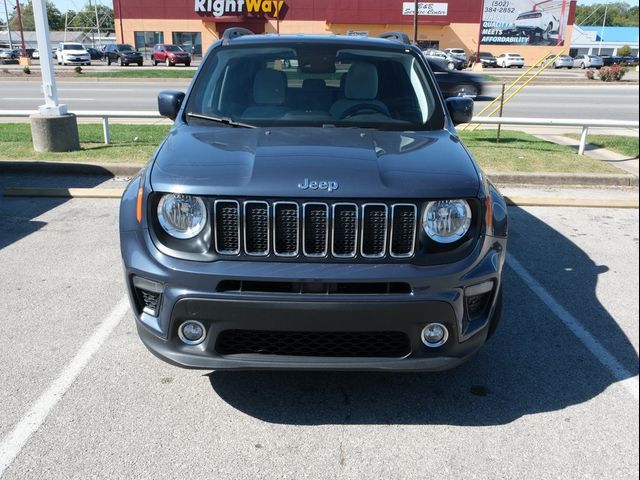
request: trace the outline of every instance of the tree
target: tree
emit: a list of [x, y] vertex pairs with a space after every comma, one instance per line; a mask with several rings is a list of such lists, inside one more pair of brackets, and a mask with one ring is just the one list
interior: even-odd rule
[[632, 49], [629, 45], [625, 45], [619, 48], [618, 47], [617, 53], [619, 56], [623, 56], [623, 57], [632, 55]]
[[96, 8], [99, 21], [100, 31], [114, 31], [114, 14], [113, 9], [99, 4], [91, 7], [91, 4], [87, 4], [82, 10], [76, 13], [74, 12], [68, 12], [69, 26], [72, 27], [90, 30], [96, 28]]
[[[639, 24], [638, 14], [639, 10], [637, 6], [632, 7], [626, 2], [605, 3], [589, 5], [578, 5], [576, 12], [575, 24], [580, 25], [602, 25], [604, 20], [606, 26], [633, 26], [637, 27]], [[605, 8], [607, 14], [605, 19]]]
[[[50, 2], [46, 2], [48, 20], [49, 24], [50, 30], [54, 31], [59, 30], [64, 30], [64, 17], [60, 11], [56, 8], [54, 4]], [[31, 31], [35, 30], [35, 24], [33, 12], [33, 4], [30, 2], [20, 3], [22, 23], [24, 30]], [[18, 30], [20, 26], [16, 9], [11, 14], [9, 19], [10, 25], [13, 30]]]

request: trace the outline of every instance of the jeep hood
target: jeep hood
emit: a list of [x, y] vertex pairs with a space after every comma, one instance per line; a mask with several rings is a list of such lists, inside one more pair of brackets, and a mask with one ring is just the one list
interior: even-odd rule
[[[445, 198], [477, 196], [480, 185], [479, 175], [475, 165], [458, 139], [446, 131], [420, 132], [413, 133], [345, 128], [278, 127], [254, 129], [179, 125], [173, 129], [160, 149], [151, 169], [151, 186], [156, 191], [205, 195], [313, 198]], [[337, 190], [330, 192], [320, 189], [302, 189], [297, 186], [306, 180], [310, 182], [338, 182]]]

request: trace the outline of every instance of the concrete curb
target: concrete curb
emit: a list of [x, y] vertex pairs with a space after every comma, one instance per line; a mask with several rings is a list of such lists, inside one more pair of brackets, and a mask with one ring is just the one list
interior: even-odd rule
[[[491, 180], [498, 185], [529, 185], [552, 186], [608, 186], [635, 187], [639, 185], [638, 178], [632, 175], [618, 174], [579, 174], [557, 173], [513, 173], [487, 172]], [[139, 164], [82, 163], [47, 161], [14, 161], [0, 160], [0, 173], [37, 173], [81, 175], [99, 175], [119, 177], [125, 176], [130, 177], [135, 175], [145, 166]]]
[[138, 164], [121, 164], [68, 162], [46, 161], [14, 161], [0, 160], [0, 173], [37, 173], [58, 174], [81, 175], [101, 175], [114, 177], [126, 176], [130, 177], [136, 175], [146, 165]]
[[[639, 208], [639, 199], [601, 198], [585, 199], [544, 197], [513, 195], [505, 198], [509, 206], [577, 207], [598, 208], [625, 208], [635, 209]], [[31, 187], [8, 187], [3, 190], [3, 195], [7, 197], [44, 197], [67, 198], [120, 199], [125, 189], [119, 188], [53, 188]]]
[[487, 172], [487, 174], [492, 181], [499, 185], [529, 185], [552, 186], [612, 186], [635, 187], [639, 185], [638, 178], [632, 175], [620, 174], [582, 174], [560, 173], [515, 173]]

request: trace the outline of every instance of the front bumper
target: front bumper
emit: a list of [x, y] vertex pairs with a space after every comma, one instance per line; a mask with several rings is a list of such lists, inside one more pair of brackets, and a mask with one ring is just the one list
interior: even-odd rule
[[[474, 355], [484, 343], [494, 314], [505, 256], [506, 239], [486, 236], [478, 242], [472, 254], [459, 262], [436, 266], [417, 266], [409, 264], [338, 264], [225, 261], [195, 262], [169, 257], [157, 250], [146, 230], [121, 232], [121, 245], [127, 284], [140, 338], [155, 355], [172, 364], [188, 368], [219, 369], [296, 369], [436, 371], [454, 367]], [[333, 357], [245, 353], [223, 354], [217, 346], [220, 334], [229, 330], [275, 332], [400, 332], [406, 335], [409, 346], [405, 354], [389, 357]], [[257, 282], [316, 282], [339, 283], [403, 282], [410, 286], [410, 293], [366, 294], [268, 293], [220, 291], [221, 283], [238, 280]], [[133, 282], [135, 276], [161, 284], [161, 306], [156, 317], [141, 310]], [[480, 317], [470, 319], [466, 311], [465, 288], [492, 281], [491, 299]], [[196, 320], [205, 325], [208, 334], [202, 345], [188, 346], [179, 339], [178, 326], [186, 320]], [[421, 343], [420, 334], [425, 325], [433, 322], [442, 323], [449, 331], [449, 339], [441, 348], [430, 348]]]

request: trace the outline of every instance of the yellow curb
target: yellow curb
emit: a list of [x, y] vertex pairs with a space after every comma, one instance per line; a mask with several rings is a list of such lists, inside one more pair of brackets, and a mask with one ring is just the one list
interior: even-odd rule
[[544, 197], [514, 196], [507, 196], [505, 199], [509, 205], [518, 206], [536, 206], [559, 207], [578, 207], [601, 208], [626, 208], [635, 209], [639, 208], [639, 203], [638, 199], [613, 199], [609, 198], [587, 199]]
[[4, 189], [3, 196], [20, 197], [51, 197], [74, 198], [101, 198], [106, 199], [113, 198], [117, 199], [121, 198], [124, 191], [124, 188], [61, 188], [17, 187], [9, 187]]

